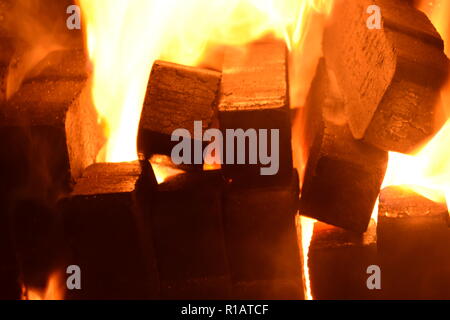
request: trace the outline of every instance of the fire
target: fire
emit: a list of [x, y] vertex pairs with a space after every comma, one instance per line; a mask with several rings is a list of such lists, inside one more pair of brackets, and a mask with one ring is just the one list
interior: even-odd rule
[[[306, 37], [313, 13], [329, 13], [333, 0], [145, 0], [79, 0], [82, 10], [88, 52], [93, 65], [93, 75], [92, 96], [101, 121], [105, 123], [107, 130], [108, 143], [97, 159], [110, 162], [132, 161], [137, 159], [136, 140], [140, 115], [153, 62], [157, 59], [193, 66], [200, 64], [215, 47], [245, 44], [269, 34], [285, 40], [291, 52], [291, 77], [296, 80], [291, 82], [291, 95], [294, 101], [301, 101], [297, 93], [306, 91], [302, 82], [308, 82], [308, 77], [313, 77], [314, 59], [308, 56], [306, 64], [302, 58]], [[306, 296], [312, 300], [307, 267], [307, 253], [312, 233], [313, 224], [309, 219], [301, 218], [303, 233], [303, 264], [307, 286]], [[162, 181], [167, 174], [157, 168], [158, 180]], [[316, 59], [320, 57], [320, 45], [315, 45], [314, 52], [318, 51]], [[309, 75], [304, 74], [303, 69], [309, 69]]]
[[60, 272], [53, 272], [48, 279], [46, 288], [44, 290], [40, 289], [23, 287], [22, 291], [22, 300], [64, 300], [64, 283], [62, 283], [62, 278]]
[[446, 148], [450, 142], [450, 122], [447, 122], [441, 131], [421, 150], [417, 154], [412, 156], [395, 153], [390, 153], [389, 166], [383, 186], [396, 185], [409, 185], [417, 192], [436, 202], [445, 202], [445, 196], [450, 202], [450, 163], [448, 160], [450, 157], [450, 150]]
[[302, 216], [297, 216], [296, 222], [297, 228], [300, 226], [301, 231], [297, 233], [301, 236], [301, 240], [302, 254], [301, 258], [302, 260], [304, 292], [306, 300], [313, 300], [310, 277], [309, 272], [308, 261], [308, 257], [309, 249], [311, 241], [313, 235], [314, 227], [316, 221], [317, 220]]
[[327, 0], [185, 0], [132, 0], [128, 1], [116, 0], [79, 0], [82, 10], [88, 52], [93, 65], [93, 79], [92, 92], [94, 103], [107, 129], [108, 142], [105, 149], [99, 156], [99, 160], [113, 162], [132, 161], [137, 158], [136, 139], [140, 114], [152, 65], [156, 59], [189, 65], [196, 65], [201, 62], [207, 48], [216, 46], [244, 44], [270, 33], [279, 38], [284, 38], [291, 49], [302, 45], [310, 13], [316, 10], [329, 10], [331, 1]]
[[[438, 202], [450, 202], [450, 149], [447, 148], [450, 144], [450, 119], [445, 124], [435, 137], [429, 142], [412, 155], [407, 155], [391, 152], [389, 156], [389, 164], [383, 186], [396, 185], [407, 185], [431, 200]], [[448, 23], [448, 18], [450, 10], [450, 0], [443, 0], [427, 1], [422, 2], [419, 6], [428, 16], [444, 40], [447, 55], [449, 55], [450, 35], [450, 29]], [[441, 95], [441, 99], [445, 110], [441, 116], [448, 120], [450, 107], [450, 80], [442, 90]]]
[[155, 172], [155, 176], [158, 183], [159, 185], [170, 177], [174, 177], [184, 172], [183, 170], [177, 169], [168, 165], [169, 161], [166, 156], [158, 155], [156, 155], [152, 157], [150, 161], [153, 168]]
[[448, 23], [449, 14], [450, 10], [450, 1], [446, 0], [422, 0], [418, 7], [421, 10], [427, 14], [427, 15], [433, 23], [433, 24], [440, 34], [446, 44], [445, 49], [445, 53], [449, 56], [449, 50], [448, 43], [450, 35], [450, 26]]

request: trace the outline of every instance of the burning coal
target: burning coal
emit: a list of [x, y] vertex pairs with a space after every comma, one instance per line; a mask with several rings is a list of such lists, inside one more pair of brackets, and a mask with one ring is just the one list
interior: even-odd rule
[[[43, 1], [16, 1], [6, 24], [15, 45], [0, 58], [8, 61], [5, 97], [0, 96], [2, 125], [4, 187], [5, 207], [12, 213], [14, 254], [17, 258], [24, 299], [57, 299], [69, 296], [163, 298], [196, 297], [301, 297], [301, 283], [306, 299], [313, 299], [317, 276], [336, 267], [341, 280], [365, 283], [357, 272], [375, 264], [377, 246], [392, 275], [399, 274], [390, 257], [390, 242], [399, 244], [399, 258], [416, 261], [403, 247], [431, 248], [437, 262], [447, 240], [447, 205], [450, 200], [450, 170], [448, 146], [450, 139], [450, 85], [447, 59], [450, 30], [447, 23], [450, 1], [414, 1], [429, 18], [412, 6], [412, 2], [320, 0], [186, 0], [96, 0], [62, 1], [49, 6]], [[63, 275], [57, 269], [72, 259], [80, 260], [89, 292], [65, 292]], [[335, 282], [317, 295], [322, 298], [340, 286]], [[80, 6], [83, 19], [66, 23], [67, 14], [76, 17]], [[71, 249], [64, 248], [62, 237], [70, 238]], [[423, 238], [410, 230], [428, 229]], [[421, 259], [420, 266], [426, 268], [433, 264]], [[411, 192], [394, 187], [407, 184]], [[404, 231], [412, 241], [398, 238]], [[92, 70], [85, 68], [88, 56]], [[81, 23], [84, 35], [76, 32]], [[112, 265], [104, 274], [104, 264]], [[42, 258], [48, 246], [53, 249]], [[344, 273], [349, 265], [353, 274]], [[432, 244], [438, 236], [439, 246]]]
[[223, 45], [235, 45], [247, 43], [269, 33], [285, 39], [292, 49], [302, 45], [311, 13], [316, 10], [324, 10], [330, 6], [330, 1], [296, 1], [292, 0], [263, 2], [250, 0], [216, 1], [197, 0], [183, 1], [138, 1], [81, 1], [87, 43], [94, 70], [93, 95], [95, 104], [101, 116], [107, 123], [109, 142], [101, 158], [110, 161], [127, 161], [136, 159], [137, 155], [134, 142], [137, 132], [140, 113], [152, 64], [157, 59], [189, 65], [196, 65], [200, 63], [207, 48]]

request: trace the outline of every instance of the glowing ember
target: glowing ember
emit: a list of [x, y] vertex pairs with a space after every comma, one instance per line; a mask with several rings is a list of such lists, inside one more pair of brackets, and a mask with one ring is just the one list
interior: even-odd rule
[[151, 160], [151, 164], [155, 172], [155, 176], [158, 183], [159, 185], [170, 177], [173, 177], [178, 175], [184, 173], [184, 171], [171, 167], [167, 164], [168, 159], [164, 156], [156, 155], [154, 156], [153, 156]]

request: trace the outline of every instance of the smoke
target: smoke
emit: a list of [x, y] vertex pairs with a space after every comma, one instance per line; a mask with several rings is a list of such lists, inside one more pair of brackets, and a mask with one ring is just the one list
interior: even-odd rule
[[34, 69], [52, 52], [69, 48], [72, 44], [73, 39], [68, 36], [66, 25], [66, 8], [70, 5], [72, 1], [68, 0], [55, 1], [51, 0], [15, 0], [11, 10], [6, 15], [6, 32], [14, 40], [15, 53], [9, 66], [6, 81], [6, 98], [9, 99], [14, 93], [18, 91], [21, 85], [27, 78]]

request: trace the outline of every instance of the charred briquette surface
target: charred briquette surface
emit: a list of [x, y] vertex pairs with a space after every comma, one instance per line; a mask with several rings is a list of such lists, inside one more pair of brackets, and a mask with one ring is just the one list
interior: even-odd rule
[[[0, 188], [3, 199], [0, 206], [1, 234], [6, 238], [3, 243], [6, 254], [13, 252], [9, 259], [2, 259], [1, 265], [12, 273], [10, 281], [17, 281], [20, 266], [21, 277], [26, 284], [43, 289], [48, 274], [59, 257], [60, 249], [53, 243], [58, 243], [56, 230], [59, 222], [54, 211], [54, 202], [61, 193], [67, 191], [71, 181], [70, 169], [80, 170], [79, 166], [87, 165], [95, 160], [96, 148], [88, 143], [94, 139], [97, 118], [94, 110], [88, 110], [87, 89], [84, 95], [79, 93], [86, 82], [85, 61], [83, 53], [79, 51], [53, 53], [39, 64], [24, 84], [22, 89], [8, 102], [0, 102], [0, 177]], [[1, 42], [0, 46], [10, 46], [8, 54], [4, 56], [5, 51], [0, 51], [0, 64], [7, 70], [10, 58], [14, 52], [11, 42]], [[82, 132], [85, 127], [88, 132]]]
[[[10, 188], [4, 183], [0, 181], [0, 273], [0, 300], [18, 300], [21, 296], [21, 285], [19, 282], [19, 266], [16, 257], [16, 253], [13, 244], [11, 214], [11, 209]], [[0, 0], [0, 108], [3, 107], [3, 104], [6, 99], [6, 86], [8, 66], [14, 53], [14, 46], [13, 39], [6, 34], [5, 20], [5, 16], [10, 7], [10, 1]], [[4, 153], [9, 149], [6, 146]]]
[[324, 123], [324, 127], [316, 138], [315, 142], [307, 163], [299, 206], [303, 214], [327, 223], [357, 232], [364, 232], [368, 225], [384, 176], [387, 164], [387, 154], [363, 143], [353, 140], [351, 134], [346, 126], [337, 126], [330, 123]]
[[88, 76], [87, 65], [86, 67], [87, 61], [85, 50], [81, 48], [76, 49], [59, 50], [49, 53], [46, 58], [39, 62], [29, 73], [25, 83], [36, 81], [53, 80], [57, 81], [60, 80], [76, 80], [82, 82], [86, 80]]
[[295, 221], [296, 207], [298, 196], [298, 176], [294, 170], [291, 182], [288, 186], [277, 186], [262, 188], [237, 188], [230, 184], [225, 194], [224, 221], [225, 235], [228, 257], [230, 264], [233, 287], [233, 298], [238, 299], [298, 299], [303, 297], [300, 256], [297, 241]]
[[450, 299], [450, 254], [448, 249], [450, 245], [450, 231], [448, 227], [448, 210], [445, 204], [436, 203], [412, 191], [405, 186], [397, 186], [383, 189], [380, 196], [379, 212], [377, 232], [378, 240], [378, 248], [381, 260], [382, 286], [385, 297], [395, 299]]
[[148, 173], [142, 173], [138, 162], [132, 163], [99, 163], [88, 167], [75, 186], [74, 190], [68, 198], [61, 200], [60, 207], [64, 216], [64, 222], [66, 235], [73, 253], [70, 264], [78, 265], [81, 269], [82, 279], [82, 290], [68, 291], [68, 299], [150, 299], [159, 297], [159, 283], [149, 225], [149, 208], [147, 201], [156, 187], [156, 182]]
[[[14, 245], [13, 244], [13, 237], [11, 217], [11, 209], [10, 188], [4, 183], [0, 183], [0, 300], [19, 300], [21, 296], [21, 284], [19, 281], [20, 273]], [[0, 107], [3, 107], [4, 100], [6, 99], [6, 81], [9, 63], [14, 53], [14, 41], [7, 32], [6, 27], [6, 14], [11, 10], [12, 2], [5, 0], [0, 0]]]
[[[68, 78], [65, 66], [69, 63], [79, 62], [81, 55], [71, 52], [62, 59], [53, 62], [47, 58], [42, 61], [32, 71], [31, 58], [37, 51], [32, 49], [34, 40], [45, 38], [54, 32], [60, 34], [53, 28], [47, 33], [36, 27], [36, 23], [48, 19], [49, 25], [56, 26], [56, 22], [49, 12], [56, 13], [61, 31], [67, 31], [64, 12], [70, 1], [39, 1], [40, 8], [45, 14], [18, 11], [21, 5], [31, 8], [29, 1], [0, 0], [0, 92], [1, 126], [0, 151], [1, 156], [0, 183], [0, 231], [1, 235], [0, 258], [0, 294], [2, 298], [19, 299], [22, 283], [39, 289], [45, 287], [48, 273], [51, 272], [60, 252], [58, 233], [59, 222], [50, 202], [63, 191], [56, 173], [52, 178], [50, 167], [54, 168], [55, 172], [60, 169], [60, 161], [50, 152], [44, 156], [46, 151], [58, 146], [60, 142], [59, 133], [53, 135], [47, 140], [48, 129], [32, 130], [26, 115], [27, 110], [21, 106], [9, 106], [6, 101], [8, 75], [17, 80], [36, 78], [40, 71], [47, 72], [46, 67], [53, 67], [56, 80], [85, 80], [87, 76], [83, 65], [85, 58], [76, 69], [82, 76]], [[74, 37], [72, 46], [82, 45], [82, 37]], [[28, 14], [32, 14], [40, 19], [29, 19]], [[28, 41], [23, 38], [27, 32]], [[64, 40], [64, 47], [70, 43]], [[42, 46], [38, 52], [42, 55]], [[35, 102], [40, 99], [35, 95]], [[34, 92], [40, 92], [41, 87]]]
[[67, 250], [64, 243], [62, 233], [62, 222], [61, 217], [55, 209], [43, 201], [36, 199], [28, 198], [26, 199], [17, 199], [12, 210], [13, 229], [15, 254], [17, 257], [20, 273], [20, 279], [24, 286], [45, 292], [48, 282], [49, 276], [59, 268], [63, 267], [64, 254]]
[[[347, 104], [346, 110], [352, 135], [358, 139], [363, 139], [383, 150], [407, 153], [413, 151], [436, 131], [433, 119], [441, 88], [447, 76], [448, 68], [448, 60], [443, 52], [443, 41], [425, 14], [413, 7], [407, 1], [375, 0], [363, 0], [349, 1], [339, 0], [335, 4], [331, 17], [331, 21], [324, 34], [324, 54], [329, 68], [335, 72], [339, 84], [344, 92]], [[365, 12], [370, 5], [377, 5], [381, 8], [382, 29], [368, 29], [366, 22], [370, 15]]]
[[[154, 154], [171, 155], [172, 149], [179, 142], [171, 140], [172, 133], [177, 129], [185, 129], [190, 133], [192, 147], [194, 139], [202, 142], [203, 135], [194, 138], [194, 121], [202, 121], [202, 130], [217, 126], [217, 107], [216, 102], [221, 76], [220, 72], [194, 67], [190, 67], [162, 61], [156, 61], [153, 66], [148, 86], [140, 122], [138, 142], [138, 149], [143, 159], [148, 159]], [[194, 156], [192, 151], [192, 163], [194, 163]]]
[[4, 179], [9, 186], [40, 185], [49, 186], [50, 190], [44, 189], [49, 193], [67, 190], [72, 180], [78, 178], [86, 167], [93, 163], [104, 141], [103, 131], [98, 121], [98, 115], [91, 101], [90, 90], [86, 80], [87, 74], [83, 68], [85, 59], [82, 51], [68, 51], [61, 55], [54, 54], [49, 56], [43, 63], [41, 71], [24, 83], [19, 91], [0, 108], [0, 145], [2, 149], [1, 166]]
[[18, 262], [16, 258], [15, 246], [13, 244], [11, 220], [10, 222], [9, 194], [8, 191], [3, 189], [0, 186], [0, 224], [1, 228], [0, 237], [0, 300], [19, 300], [21, 296], [21, 284], [19, 280], [20, 275]]
[[16, 260], [15, 252], [12, 251], [11, 240], [5, 238], [10, 235], [2, 233], [1, 240], [2, 241], [0, 250], [2, 259], [0, 263], [0, 300], [19, 300], [21, 297], [21, 287], [19, 269]]
[[[287, 76], [287, 52], [284, 42], [270, 41], [252, 43], [244, 47], [230, 48], [225, 52], [219, 109], [219, 115], [220, 127], [224, 136], [224, 163], [223, 167], [226, 177], [233, 180], [235, 184], [247, 185], [251, 184], [258, 185], [262, 183], [269, 185], [284, 183], [288, 185], [292, 172], [291, 137], [291, 128]], [[267, 153], [273, 157], [278, 156], [271, 143], [271, 137], [272, 129], [279, 131], [279, 170], [273, 175], [262, 175], [260, 169], [269, 165], [259, 163], [262, 158], [258, 157], [258, 164], [249, 164], [249, 154], [252, 146], [256, 146], [257, 156], [260, 152], [260, 141], [250, 141], [246, 136], [245, 147], [245, 154], [246, 164], [237, 164], [237, 147], [238, 139], [226, 136], [227, 129], [256, 130], [257, 140], [262, 139], [259, 129], [267, 129]], [[234, 154], [233, 163], [225, 159], [227, 154]], [[234, 140], [234, 150], [227, 150], [227, 146], [231, 146], [230, 140]]]
[[[367, 273], [367, 268], [372, 265], [378, 265], [376, 241], [376, 225], [372, 220], [368, 229], [364, 234], [355, 233], [320, 222], [315, 222], [314, 229], [309, 249], [308, 260], [311, 288], [314, 299], [320, 300], [351, 299], [374, 299], [383, 298], [379, 290], [370, 290], [367, 286], [367, 278], [371, 275]], [[384, 284], [384, 279], [382, 273], [382, 289]]]
[[172, 177], [158, 186], [158, 191], [152, 211], [152, 225], [158, 266], [161, 282], [161, 293], [163, 299], [225, 299], [230, 298], [231, 290], [228, 262], [226, 257], [222, 219], [222, 193], [224, 182], [220, 171], [207, 171], [203, 172], [191, 172]]
[[1, 250], [2, 261], [0, 263], [0, 300], [19, 300], [21, 297], [21, 284], [19, 280], [20, 277], [16, 260], [15, 253], [11, 249], [9, 245], [10, 241], [9, 239], [3, 239], [4, 235], [2, 233], [2, 242], [0, 250]]
[[[9, 66], [13, 58], [15, 50], [15, 43], [13, 39], [7, 35], [2, 35], [1, 26], [0, 27], [0, 105], [6, 100], [7, 82], [7, 78], [8, 74]], [[1, 1], [0, 3], [0, 9], [1, 11]], [[0, 11], [0, 17], [2, 13]]]
[[338, 99], [331, 94], [327, 69], [323, 61], [319, 65], [307, 100], [306, 111], [308, 119], [306, 127], [308, 136], [305, 142], [310, 149], [309, 157], [306, 166], [299, 206], [302, 214], [330, 224], [357, 232], [364, 232], [368, 225], [383, 179], [387, 165], [388, 157], [387, 152], [382, 151], [353, 138], [347, 126], [334, 124], [323, 115], [325, 110], [329, 110], [341, 103]]

